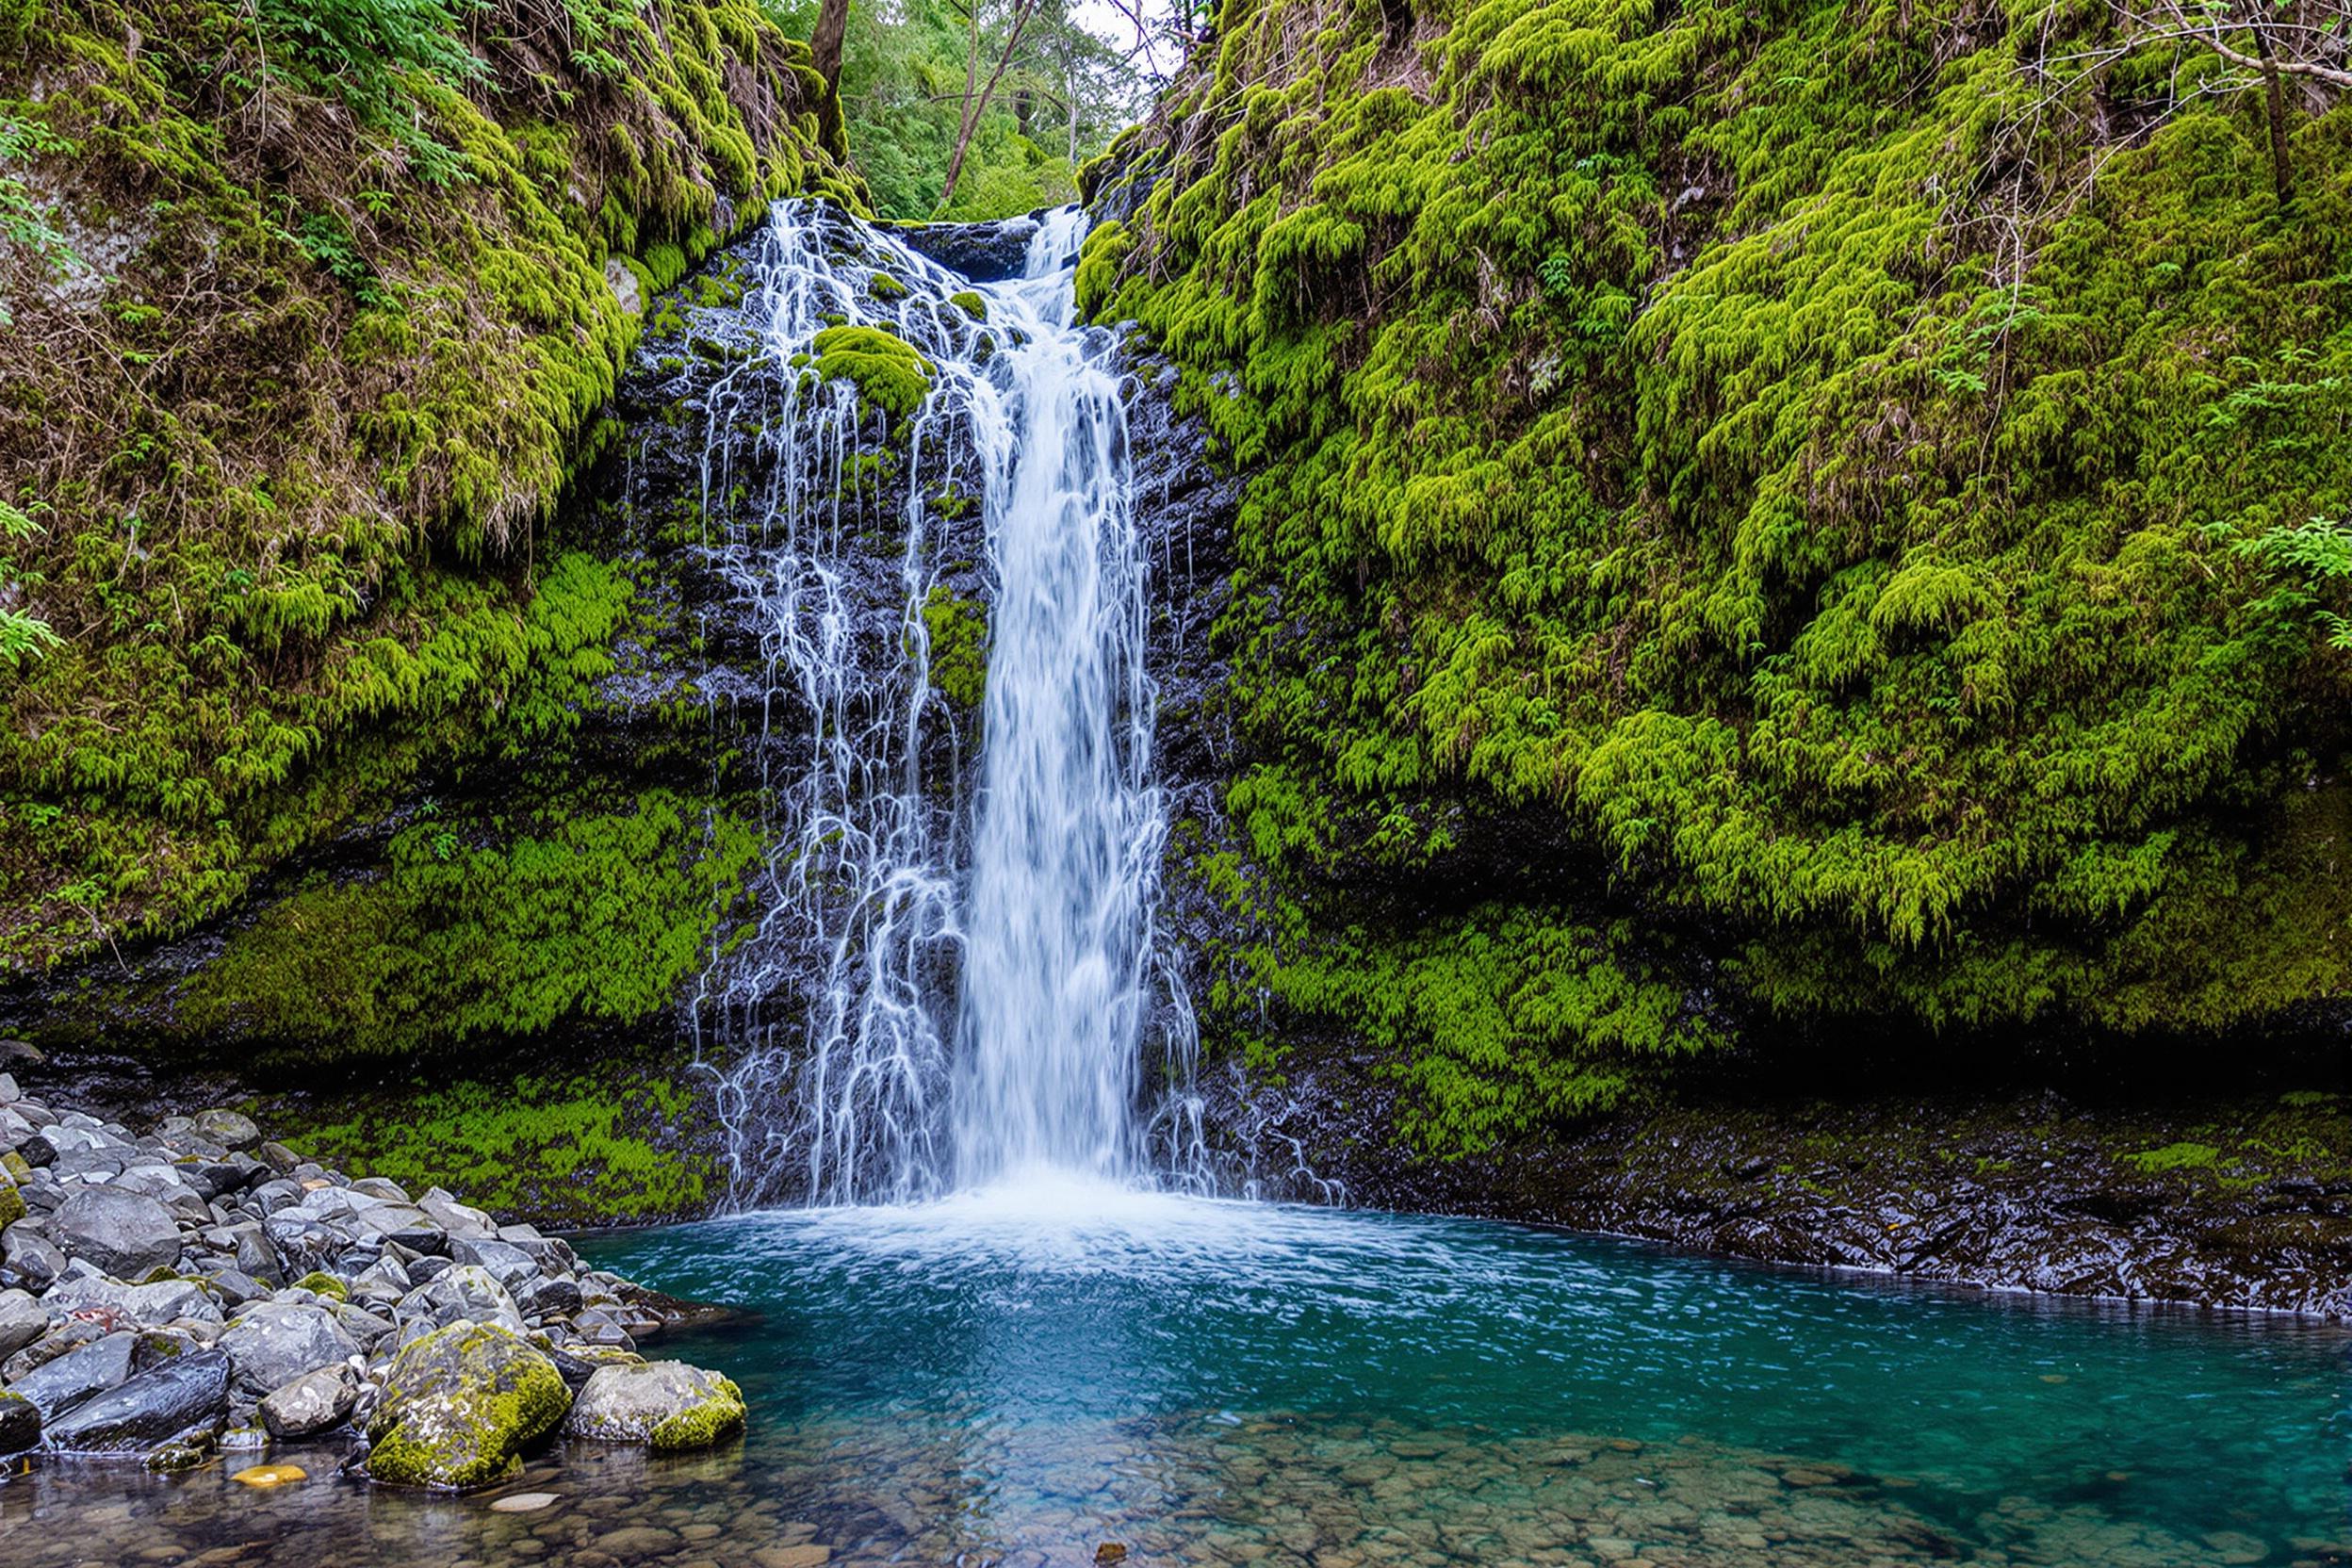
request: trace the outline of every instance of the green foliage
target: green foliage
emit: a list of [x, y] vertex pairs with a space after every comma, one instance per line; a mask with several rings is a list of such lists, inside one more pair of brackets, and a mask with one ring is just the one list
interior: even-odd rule
[[2221, 1152], [2216, 1146], [2207, 1143], [2183, 1141], [2126, 1155], [2124, 1160], [2145, 1175], [2189, 1169], [2210, 1169], [2219, 1162]]
[[[2295, 519], [2352, 515], [2352, 188], [2311, 181], [2290, 220], [2278, 210], [2253, 103], [2186, 98], [2133, 60], [2070, 81], [2018, 67], [2099, 39], [2109, 14], [2039, 4], [1996, 17], [1945, 6], [1435, 0], [1404, 38], [1381, 7], [1227, 0], [1215, 38], [1124, 156], [1159, 179], [1139, 215], [1091, 236], [1079, 270], [1084, 309], [1139, 321], [1184, 370], [1178, 396], [1248, 475], [1230, 613], [1233, 713], [1261, 760], [1228, 804], [1271, 876], [1446, 879], [1481, 823], [1541, 838], [1518, 875], [1564, 929], [1612, 930], [1593, 910], [1637, 906], [1644, 932], [1703, 931], [1742, 995], [1785, 1014], [1902, 1010], [1940, 1024], [2075, 1017], [2119, 1029], [2224, 1025], [2352, 988], [2341, 874], [2346, 662], [2308, 635], [2339, 547]], [[1494, 972], [1495, 913], [1438, 912], [1366, 949], [1401, 985]], [[2302, 164], [2340, 168], [2352, 142], [2352, 107], [2296, 122]]]
[[401, 120], [404, 109], [414, 115], [420, 106], [410, 91], [410, 81], [419, 75], [446, 90], [460, 90], [486, 76], [487, 68], [459, 36], [464, 13], [477, 8], [476, 0], [256, 0], [256, 15], [263, 34], [282, 46], [264, 53], [274, 68], [281, 64], [302, 88], [337, 96], [368, 123], [392, 131], [404, 144], [421, 179], [436, 185], [469, 176], [450, 150]]
[[[972, 36], [966, 9], [946, 0], [905, 0], [888, 7], [852, 4], [843, 46], [841, 96], [846, 139], [881, 216], [902, 219], [991, 220], [1071, 200], [1076, 163], [1099, 152], [1133, 113], [1138, 82], [1119, 53], [1070, 17], [1063, 0], [1047, 0], [1035, 13], [972, 142], [953, 204], [942, 210], [939, 200], [957, 128]], [[1003, 41], [1004, 7], [980, 0], [981, 77], [985, 80]], [[808, 38], [818, 8], [815, 0], [774, 0], [773, 13], [792, 37]]]
[[[0, 244], [27, 252], [42, 271], [53, 275], [65, 273], [80, 260], [56, 224], [55, 216], [15, 172], [0, 172]], [[27, 121], [0, 107], [0, 171], [22, 164], [37, 155], [67, 155], [74, 151], [72, 144], [53, 133], [41, 122]], [[0, 329], [8, 326], [13, 318], [5, 296], [0, 296]]]
[[841, 325], [824, 329], [812, 340], [814, 373], [823, 380], [847, 380], [855, 384], [864, 400], [899, 420], [916, 412], [928, 393], [935, 368], [919, 351], [891, 333], [877, 327]]
[[[63, 643], [49, 623], [14, 605], [27, 592], [38, 585], [38, 579], [22, 572], [12, 553], [0, 556], [0, 662], [12, 670]], [[0, 547], [11, 547], [41, 531], [33, 514], [49, 510], [39, 502], [29, 511], [0, 499]]]

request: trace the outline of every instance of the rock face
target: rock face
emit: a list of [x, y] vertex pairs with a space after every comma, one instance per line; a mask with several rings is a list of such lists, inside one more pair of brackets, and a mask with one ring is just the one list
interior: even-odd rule
[[115, 1388], [75, 1406], [61, 1417], [46, 1423], [44, 1440], [47, 1446], [64, 1452], [92, 1454], [149, 1454], [168, 1443], [216, 1432], [228, 1409], [229, 1360], [219, 1351], [196, 1351], [172, 1357]]
[[151, 1197], [110, 1185], [82, 1186], [65, 1199], [49, 1219], [49, 1238], [70, 1258], [88, 1262], [103, 1273], [122, 1280], [136, 1281], [155, 1268], [175, 1265], [181, 1252], [178, 1224], [170, 1209]]
[[571, 1394], [551, 1359], [512, 1332], [496, 1325], [466, 1323], [440, 1329], [410, 1344], [395, 1358], [380, 1407], [369, 1425], [368, 1476], [392, 1484], [449, 1490], [472, 1490], [519, 1473], [521, 1451], [555, 1429], [571, 1406]]
[[707, 1446], [742, 1429], [747, 1413], [740, 1390], [730, 1380], [678, 1361], [604, 1366], [594, 1373], [579, 1393], [564, 1427], [566, 1436], [604, 1441], [643, 1442], [662, 1451]]

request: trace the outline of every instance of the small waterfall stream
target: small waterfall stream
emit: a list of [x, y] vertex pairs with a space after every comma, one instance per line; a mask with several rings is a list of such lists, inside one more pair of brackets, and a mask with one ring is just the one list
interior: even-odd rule
[[[713, 957], [700, 1009], [712, 1020], [735, 1202], [906, 1202], [1038, 1174], [1200, 1188], [1208, 1184], [1192, 1083], [1195, 1037], [1181, 985], [1161, 959], [1153, 925], [1167, 815], [1149, 773], [1156, 691], [1143, 661], [1149, 569], [1136, 527], [1121, 388], [1109, 334], [1073, 324], [1071, 270], [1086, 220], [1075, 208], [1049, 214], [1030, 240], [1021, 276], [977, 285], [874, 228], [814, 203], [777, 205], [751, 301], [764, 351], [724, 380], [707, 404], [705, 501], [743, 485], [731, 434], [756, 425], [765, 494], [755, 522], [709, 548], [761, 632], [763, 728], [805, 727], [760, 750], [776, 814], [750, 940]], [[933, 617], [952, 549], [953, 515], [976, 500], [990, 626], [979, 732], [934, 683]], [[923, 353], [931, 373], [922, 402], [892, 432], [850, 383], [809, 370], [816, 335], [839, 325], [882, 327]], [[885, 590], [867, 582], [878, 543], [895, 536], [895, 573]]]

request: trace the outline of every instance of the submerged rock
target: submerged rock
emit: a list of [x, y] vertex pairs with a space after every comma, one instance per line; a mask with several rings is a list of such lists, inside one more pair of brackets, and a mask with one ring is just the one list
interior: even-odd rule
[[742, 1429], [747, 1413], [739, 1387], [729, 1379], [678, 1361], [607, 1365], [596, 1370], [581, 1389], [564, 1426], [567, 1436], [611, 1442], [644, 1442], [659, 1451], [704, 1447]]
[[61, 1451], [85, 1454], [148, 1453], [201, 1430], [207, 1439], [227, 1412], [230, 1362], [226, 1356], [214, 1349], [172, 1357], [115, 1388], [77, 1405], [59, 1419], [46, 1423], [44, 1445]]
[[463, 1323], [437, 1330], [405, 1346], [392, 1364], [382, 1402], [369, 1425], [368, 1477], [392, 1484], [449, 1490], [473, 1490], [520, 1472], [520, 1453], [562, 1422], [572, 1403], [570, 1390], [549, 1358], [509, 1331], [492, 1324]]

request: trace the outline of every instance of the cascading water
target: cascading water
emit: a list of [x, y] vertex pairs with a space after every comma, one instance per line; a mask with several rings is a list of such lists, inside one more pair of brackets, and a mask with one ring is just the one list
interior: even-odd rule
[[[1108, 334], [1073, 325], [1070, 269], [1086, 222], [1074, 208], [1047, 215], [1018, 278], [976, 285], [878, 232], [813, 203], [776, 207], [756, 292], [766, 351], [725, 379], [709, 401], [705, 503], [741, 485], [730, 433], [756, 427], [766, 487], [761, 522], [712, 546], [713, 557], [759, 627], [765, 663], [763, 779], [776, 807], [756, 933], [712, 963], [702, 1001], [730, 1058], [721, 1073], [735, 1201], [906, 1201], [1032, 1173], [1205, 1186], [1190, 1011], [1153, 939], [1165, 808], [1148, 775], [1156, 693], [1143, 662], [1147, 568], [1134, 511], [1121, 390]], [[957, 503], [977, 498], [991, 605], [977, 789], [967, 792], [968, 719], [933, 685], [933, 629]], [[819, 380], [810, 358], [818, 333], [837, 325], [883, 327], [928, 361], [929, 388], [892, 436], [847, 380]], [[890, 583], [862, 582], [851, 564], [901, 532]]]

